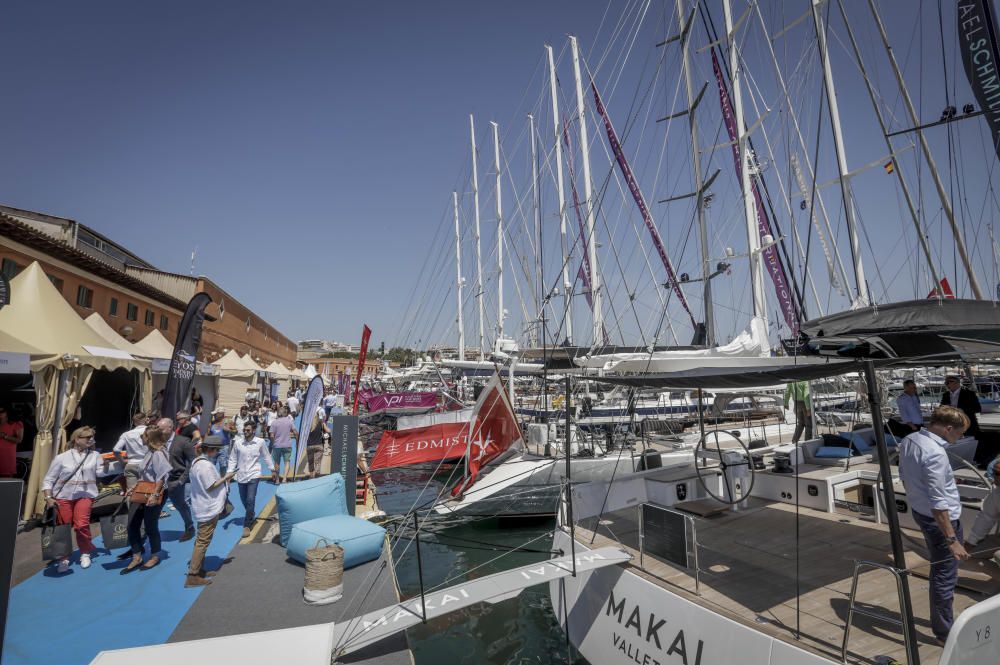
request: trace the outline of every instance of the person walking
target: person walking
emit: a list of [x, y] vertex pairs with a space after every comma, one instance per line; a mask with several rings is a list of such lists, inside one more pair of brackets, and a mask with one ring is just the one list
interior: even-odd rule
[[166, 446], [171, 469], [167, 477], [166, 486], [167, 497], [171, 502], [183, 520], [184, 528], [183, 534], [178, 538], [178, 542], [185, 542], [193, 538], [195, 534], [195, 527], [191, 509], [187, 499], [187, 488], [190, 466], [197, 456], [196, 443], [187, 437], [173, 432], [173, 422], [168, 418], [162, 418], [157, 423], [157, 427], [169, 437]]
[[[59, 524], [72, 524], [80, 554], [80, 567], [85, 570], [91, 566], [91, 554], [95, 549], [90, 532], [91, 512], [93, 502], [97, 495], [97, 483], [98, 467], [101, 456], [93, 451], [95, 441], [93, 428], [82, 427], [75, 430], [70, 437], [71, 448], [53, 459], [41, 485], [46, 507], [55, 509]], [[68, 571], [70, 564], [68, 557], [58, 561], [57, 571], [62, 574]]]
[[275, 484], [288, 481], [289, 472], [294, 476], [294, 464], [291, 459], [293, 440], [299, 436], [287, 407], [282, 407], [277, 418], [271, 424], [269, 430], [271, 438], [271, 453], [274, 464], [272, 477]]
[[[147, 453], [147, 448], [144, 435], [147, 428], [147, 414], [138, 411], [132, 418], [133, 428], [123, 433], [113, 447], [113, 453], [115, 460], [125, 464], [123, 476], [126, 484], [125, 491], [131, 490], [137, 482], [140, 470]], [[122, 453], [126, 454], [124, 459]]]
[[[128, 566], [120, 571], [121, 575], [129, 574], [139, 568], [147, 571], [160, 563], [161, 538], [159, 530], [159, 520], [165, 482], [171, 470], [171, 466], [166, 451], [167, 435], [157, 426], [147, 428], [145, 435], [146, 444], [149, 450], [140, 473], [139, 480], [152, 484], [152, 490], [145, 501], [133, 501], [136, 487], [129, 491], [129, 508], [128, 537], [132, 555], [132, 559]], [[143, 564], [143, 527], [150, 544], [150, 558]]]
[[197, 440], [201, 438], [201, 433], [197, 424], [192, 421], [191, 413], [185, 411], [181, 411], [176, 414], [177, 428], [176, 433], [189, 438], [193, 440]]
[[917, 394], [917, 386], [914, 380], [908, 379], [903, 382], [903, 392], [898, 396], [896, 401], [899, 414], [899, 421], [912, 432], [917, 432], [923, 427], [924, 421], [919, 398]]
[[800, 381], [787, 384], [784, 396], [784, 406], [788, 410], [790, 402], [794, 403], [794, 409], [796, 424], [793, 434], [792, 443], [798, 443], [804, 428], [807, 441], [813, 437], [812, 418], [812, 404], [810, 390], [808, 381]]
[[208, 547], [213, 537], [218, 522], [225, 508], [228, 494], [227, 486], [220, 478], [215, 459], [224, 445], [223, 438], [210, 434], [196, 444], [196, 449], [199, 454], [191, 464], [190, 473], [191, 500], [194, 517], [197, 523], [197, 534], [185, 581], [186, 588], [206, 586], [212, 583], [209, 578], [215, 575], [215, 571], [205, 571], [204, 562]]
[[962, 437], [969, 425], [968, 417], [961, 410], [948, 406], [941, 406], [934, 411], [926, 428], [905, 437], [899, 446], [899, 476], [904, 485], [913, 517], [923, 533], [931, 564], [929, 592], [932, 631], [941, 644], [946, 640], [953, 623], [953, 597], [958, 578], [959, 561], [967, 559], [969, 555], [963, 545], [963, 533], [960, 519], [962, 506], [946, 448]]
[[330, 418], [331, 412], [333, 408], [336, 404], [336, 396], [332, 390], [328, 390], [327, 393], [323, 399], [323, 406], [325, 413], [326, 420]]
[[289, 411], [294, 419], [298, 414], [300, 406], [300, 398], [295, 394], [290, 394], [287, 398], [286, 403]]
[[263, 465], [268, 466], [273, 476], [274, 468], [270, 453], [263, 439], [255, 436], [255, 426], [250, 422], [245, 422], [241, 436], [237, 436], [231, 447], [226, 476], [234, 476], [238, 486], [240, 498], [245, 510], [243, 537], [249, 537], [255, 518], [255, 500]]
[[6, 406], [0, 404], [0, 478], [8, 478], [16, 476], [16, 458], [17, 448], [23, 438], [23, 423], [10, 421], [10, 414]]
[[307, 439], [306, 453], [307, 465], [310, 478], [315, 478], [320, 472], [322, 459], [325, 445], [324, 438], [324, 434], [329, 433], [328, 425], [320, 415], [323, 411], [322, 407], [318, 407], [317, 411], [311, 414], [303, 414], [303, 420], [309, 415], [313, 418]]
[[977, 414], [982, 412], [982, 407], [975, 392], [962, 387], [960, 379], [957, 375], [947, 375], [945, 381], [945, 390], [942, 394], [941, 405], [954, 407], [959, 409], [965, 414], [969, 421], [969, 426], [966, 433], [970, 436], [977, 437], [980, 432], [978, 423]]
[[211, 412], [212, 419], [208, 431], [209, 435], [220, 437], [222, 441], [222, 445], [212, 457], [217, 469], [220, 473], [224, 470], [228, 462], [228, 452], [232, 437], [232, 431], [234, 426], [232, 421], [227, 421], [225, 409], [220, 406]]

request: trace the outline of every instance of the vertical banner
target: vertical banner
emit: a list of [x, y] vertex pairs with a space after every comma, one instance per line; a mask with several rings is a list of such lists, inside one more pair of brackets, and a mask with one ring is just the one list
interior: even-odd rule
[[0, 654], [2, 656], [14, 557], [15, 543], [19, 518], [19, 511], [23, 485], [21, 480], [0, 479]]
[[343, 371], [338, 371], [337, 376], [337, 393], [343, 396], [344, 392], [344, 375]]
[[361, 387], [360, 383], [365, 364], [368, 345], [371, 333], [370, 328], [364, 324], [362, 337], [357, 376], [357, 385], [355, 389], [352, 414], [356, 416], [358, 411], [360, 389]]
[[185, 405], [195, 373], [197, 364], [197, 352], [200, 344], [206, 306], [213, 300], [207, 293], [197, 293], [190, 300], [180, 324], [168, 371], [162, 406], [162, 416], [174, 419], [177, 412]]
[[357, 475], [358, 442], [359, 420], [357, 416], [340, 416], [330, 416], [328, 423], [331, 429], [331, 473], [340, 473], [344, 481], [348, 510], [351, 515], [355, 515]]
[[298, 430], [299, 435], [297, 439], [293, 456], [294, 463], [293, 467], [294, 473], [298, 473], [305, 460], [305, 451], [310, 433], [323, 397], [324, 390], [322, 378], [318, 375], [311, 380], [303, 397], [300, 420]]
[[[761, 255], [765, 268], [770, 275], [783, 317], [790, 329], [792, 338], [798, 337], [799, 328], [799, 317], [797, 308], [793, 300], [792, 289], [775, 244], [763, 250]], [[715, 50], [712, 49], [713, 68], [719, 90], [721, 110], [732, 147], [737, 177], [742, 179], [742, 161], [740, 153], [739, 140], [740, 132], [744, 128], [737, 128], [735, 116]], [[751, 176], [751, 193], [754, 198], [759, 238], [762, 240], [765, 235], [773, 235], [756, 179]]]
[[959, 0], [957, 5], [959, 41], [963, 65], [970, 85], [989, 126], [994, 150], [1000, 158], [1000, 95], [998, 91], [997, 69], [1000, 64], [1000, 51], [997, 37], [995, 19], [991, 0]]

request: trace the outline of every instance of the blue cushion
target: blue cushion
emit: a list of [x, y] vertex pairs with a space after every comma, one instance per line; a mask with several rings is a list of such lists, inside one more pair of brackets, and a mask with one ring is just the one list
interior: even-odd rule
[[314, 547], [321, 540], [340, 545], [344, 550], [344, 567], [349, 568], [375, 559], [380, 556], [385, 533], [384, 528], [365, 520], [348, 515], [334, 515], [318, 518], [299, 523], [292, 528], [287, 547], [287, 556], [301, 563], [305, 563], [305, 551]]
[[814, 454], [814, 458], [847, 458], [851, 457], [852, 453], [851, 449], [846, 447], [823, 446], [818, 448]]
[[859, 430], [850, 432], [839, 432], [840, 436], [848, 439], [856, 450], [862, 454], [867, 453], [874, 448], [868, 437], [873, 434], [873, 430]]
[[338, 474], [331, 474], [313, 479], [280, 485], [276, 492], [276, 500], [280, 529], [280, 541], [283, 546], [287, 544], [294, 524], [331, 515], [347, 515], [346, 497], [343, 478]]

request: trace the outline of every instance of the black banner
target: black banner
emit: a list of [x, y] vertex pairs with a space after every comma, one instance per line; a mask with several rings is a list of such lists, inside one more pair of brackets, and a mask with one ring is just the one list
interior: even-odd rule
[[205, 317], [205, 309], [212, 300], [207, 293], [197, 293], [189, 302], [183, 318], [180, 323], [179, 329], [170, 364], [164, 394], [162, 413], [164, 417], [174, 418], [177, 412], [184, 407], [197, 366], [197, 352], [200, 345], [203, 324]]
[[344, 479], [348, 510], [351, 515], [355, 515], [357, 474], [357, 455], [359, 420], [358, 416], [331, 416], [328, 422], [331, 432], [331, 473], [340, 473]]
[[957, 5], [959, 42], [964, 68], [970, 85], [990, 127], [995, 151], [1000, 159], [1000, 73], [997, 68], [1000, 63], [996, 27], [991, 0], [959, 0]]
[[0, 657], [2, 657], [4, 637], [14, 557], [15, 544], [22, 492], [22, 482], [18, 480], [0, 479]]
[[0, 310], [4, 306], [10, 304], [10, 284], [6, 275], [0, 273]]

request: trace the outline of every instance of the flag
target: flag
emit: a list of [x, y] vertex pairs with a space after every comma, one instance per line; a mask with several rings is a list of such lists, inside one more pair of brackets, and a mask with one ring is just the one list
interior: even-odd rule
[[894, 161], [890, 161], [884, 165], [884, 168], [887, 174], [892, 174], [894, 171]]
[[363, 330], [361, 346], [359, 357], [359, 362], [357, 376], [357, 384], [354, 398], [352, 415], [357, 415], [359, 400], [360, 383], [366, 359], [367, 352], [371, 331], [367, 325], [364, 325]]
[[928, 294], [927, 298], [930, 299], [941, 297], [948, 299], [955, 299], [955, 295], [951, 288], [947, 278], [946, 277], [941, 279], [938, 287], [934, 289]]
[[197, 353], [199, 349], [206, 307], [212, 300], [208, 293], [196, 293], [189, 302], [180, 324], [168, 371], [162, 406], [162, 415], [172, 419], [185, 403], [195, 374], [197, 362]]
[[301, 470], [300, 465], [305, 461], [305, 451], [309, 434], [324, 394], [323, 381], [320, 375], [316, 375], [310, 382], [303, 398], [301, 414], [295, 451], [293, 455], [293, 474]]
[[480, 395], [473, 410], [471, 420], [471, 433], [468, 444], [467, 477], [455, 485], [451, 493], [453, 497], [460, 496], [474, 484], [482, 467], [522, 440], [521, 432], [506, 392], [498, 374], [494, 375]]
[[399, 431], [384, 431], [369, 469], [374, 470], [428, 462], [438, 462], [446, 459], [461, 458], [466, 452], [468, 445], [469, 422], [439, 424]]

